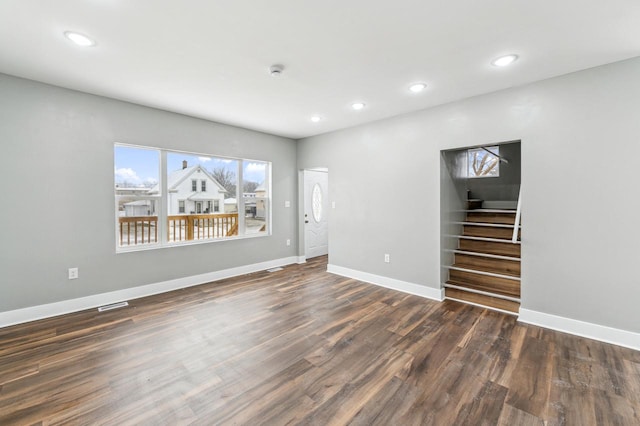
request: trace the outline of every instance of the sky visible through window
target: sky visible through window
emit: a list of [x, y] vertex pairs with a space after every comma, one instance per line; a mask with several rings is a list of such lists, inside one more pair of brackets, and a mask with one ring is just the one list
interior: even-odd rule
[[[115, 145], [115, 166], [114, 170], [115, 184], [119, 186], [140, 187], [151, 187], [157, 183], [159, 179], [160, 154], [158, 150]], [[182, 168], [185, 159], [189, 167], [199, 164], [206, 170], [210, 172], [216, 169], [223, 169], [236, 174], [238, 160], [181, 153], [168, 152], [167, 157], [167, 168], [169, 174]], [[245, 181], [252, 181], [260, 184], [264, 182], [267, 163], [256, 161], [244, 160], [243, 175]]]

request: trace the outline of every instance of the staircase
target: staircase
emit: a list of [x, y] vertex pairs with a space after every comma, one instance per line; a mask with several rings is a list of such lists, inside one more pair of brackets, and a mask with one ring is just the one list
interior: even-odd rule
[[453, 236], [458, 239], [458, 249], [452, 250], [454, 254], [454, 265], [448, 266], [450, 279], [445, 282], [445, 298], [478, 305], [492, 309], [514, 314], [519, 313], [520, 301], [520, 228], [518, 232], [518, 239], [516, 243], [512, 242], [516, 210], [504, 209], [467, 209], [465, 221], [456, 223], [462, 226], [462, 235]]

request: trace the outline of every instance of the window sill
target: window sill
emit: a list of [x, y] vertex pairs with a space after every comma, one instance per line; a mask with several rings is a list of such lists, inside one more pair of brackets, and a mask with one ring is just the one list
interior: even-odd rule
[[245, 236], [236, 236], [217, 239], [196, 240], [185, 242], [175, 242], [160, 244], [159, 243], [124, 247], [116, 247], [115, 253], [119, 254], [144, 251], [154, 250], [172, 248], [199, 245], [241, 240], [268, 237], [272, 234], [264, 232], [266, 233], [243, 235]]

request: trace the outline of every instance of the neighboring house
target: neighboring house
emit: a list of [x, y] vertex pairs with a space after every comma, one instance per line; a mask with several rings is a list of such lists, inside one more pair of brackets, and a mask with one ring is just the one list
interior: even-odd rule
[[121, 187], [116, 184], [115, 192], [117, 197], [119, 216], [125, 216], [129, 217], [138, 216], [150, 216], [156, 214], [155, 207], [155, 202], [148, 200], [137, 200], [136, 197], [141, 196], [148, 195], [149, 191], [149, 187], [145, 186], [129, 187]]
[[237, 199], [235, 198], [228, 198], [224, 200], [224, 213], [237, 213], [238, 211], [238, 206]]
[[154, 206], [151, 200], [137, 200], [139, 201], [134, 201], [123, 204], [124, 210], [124, 216], [130, 217], [137, 216], [150, 216], [155, 214]]
[[266, 189], [264, 182], [258, 186], [255, 190], [256, 203], [256, 207], [255, 217], [263, 219], [266, 218], [266, 213], [267, 209], [265, 197], [266, 195]]
[[[255, 189], [256, 192], [243, 194], [244, 200], [245, 217], [254, 218], [260, 218], [264, 219], [266, 216], [266, 209], [265, 200], [259, 198], [265, 197], [266, 193], [264, 184]], [[224, 213], [238, 213], [238, 203], [236, 198], [229, 198], [224, 201]]]
[[[183, 160], [183, 169], [170, 173], [167, 179], [169, 208], [169, 215], [186, 214], [199, 214], [222, 213], [224, 209], [224, 198], [227, 191], [212, 175], [199, 165], [188, 167], [187, 162]], [[159, 194], [159, 186], [156, 185], [149, 192], [149, 194]]]

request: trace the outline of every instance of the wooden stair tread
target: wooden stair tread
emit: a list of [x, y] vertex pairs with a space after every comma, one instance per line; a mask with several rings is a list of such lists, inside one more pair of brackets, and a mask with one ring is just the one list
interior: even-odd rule
[[506, 260], [515, 262], [519, 262], [521, 261], [520, 257], [512, 256], [507, 256], [497, 255], [489, 253], [472, 251], [468, 251], [457, 249], [449, 250], [444, 250], [455, 254], [468, 256], [493, 258]]
[[475, 304], [490, 308], [511, 312], [517, 314], [519, 311], [520, 303], [513, 301], [496, 298], [491, 296], [468, 292], [462, 290], [450, 288], [445, 288], [445, 298], [458, 300]]
[[456, 285], [462, 287], [466, 287], [481, 291], [517, 298], [520, 298], [520, 282], [518, 281], [478, 275], [473, 277], [467, 272], [455, 270], [450, 270], [450, 275], [449, 280], [445, 283]]
[[[489, 238], [500, 239], [504, 239], [510, 241], [513, 235], [513, 227], [484, 226], [480, 226], [471, 224], [463, 224], [463, 236], [484, 237]], [[518, 236], [520, 237], [521, 231], [519, 228], [518, 232]]]
[[510, 240], [498, 241], [491, 241], [463, 238], [459, 238], [459, 249], [461, 250], [485, 253], [499, 255], [520, 257], [521, 244], [513, 244]]
[[510, 225], [514, 226], [516, 213], [503, 214], [505, 213], [473, 213], [469, 212], [466, 216], [466, 221], [471, 222], [481, 222], [499, 224]]
[[456, 224], [473, 227], [489, 227], [510, 229], [513, 230], [515, 224], [489, 222], [473, 221], [461, 221], [463, 222], [457, 221], [452, 223]]
[[488, 264], [468, 263], [461, 261], [457, 259], [455, 263], [451, 267], [466, 269], [471, 271], [476, 270], [478, 271], [508, 276], [516, 278], [520, 278], [519, 266], [515, 272], [513, 268], [508, 267], [512, 265], [506, 265], [507, 262], [514, 263], [510, 261], [501, 261], [497, 259], [491, 259], [497, 262], [502, 262], [498, 265], [494, 266], [489, 266]]

